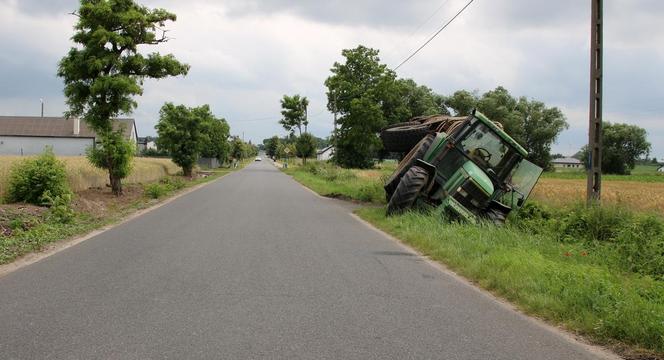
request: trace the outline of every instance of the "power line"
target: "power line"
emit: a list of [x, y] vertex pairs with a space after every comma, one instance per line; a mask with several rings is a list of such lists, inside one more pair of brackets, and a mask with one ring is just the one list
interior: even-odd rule
[[459, 12], [446, 23], [435, 33], [423, 44], [396, 67], [392, 70], [397, 71], [401, 66], [405, 64], [427, 45], [445, 29], [462, 13], [474, 2], [474, 0], [470, 0]]

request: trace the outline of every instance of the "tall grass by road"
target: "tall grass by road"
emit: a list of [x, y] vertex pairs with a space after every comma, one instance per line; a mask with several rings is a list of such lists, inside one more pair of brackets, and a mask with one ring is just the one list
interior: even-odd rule
[[[67, 170], [68, 183], [73, 191], [81, 191], [86, 189], [99, 187], [104, 188], [108, 181], [108, 175], [106, 171], [96, 168], [90, 164], [86, 157], [78, 156], [70, 157], [57, 157], [64, 162]], [[135, 157], [133, 164], [133, 169], [130, 175], [124, 181], [128, 183], [145, 183], [157, 181], [165, 176], [174, 175], [180, 171], [180, 168], [169, 159], [159, 158], [149, 158]], [[27, 158], [19, 156], [0, 156], [0, 199], [4, 195], [10, 170], [14, 164]]]
[[[488, 225], [475, 226], [449, 223], [430, 213], [408, 213], [401, 216], [386, 217], [384, 207], [372, 206], [358, 211], [361, 217], [484, 287], [514, 303], [526, 312], [543, 318], [589, 337], [600, 343], [620, 343], [664, 356], [664, 222], [661, 217], [632, 204], [589, 209], [579, 205], [578, 195], [562, 185], [555, 187], [562, 180], [543, 178], [537, 190], [545, 189], [541, 200], [533, 201], [519, 216], [512, 215], [508, 226], [500, 228]], [[394, 167], [390, 166], [371, 170], [355, 170], [341, 169], [329, 164], [311, 163], [304, 167], [292, 167], [286, 171], [300, 182], [323, 195], [330, 195], [381, 204], [385, 202], [382, 183]], [[640, 183], [634, 189], [650, 189], [650, 196], [663, 189], [652, 190], [652, 183]], [[617, 188], [624, 190], [626, 184], [620, 183]], [[637, 196], [629, 200], [641, 202]], [[539, 201], [550, 205], [536, 205]], [[556, 198], [562, 202], [547, 201]]]

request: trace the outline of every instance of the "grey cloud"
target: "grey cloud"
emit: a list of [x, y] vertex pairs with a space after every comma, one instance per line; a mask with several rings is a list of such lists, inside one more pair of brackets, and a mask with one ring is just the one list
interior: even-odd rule
[[14, 1], [8, 0], [0, 0], [0, 3], [15, 3], [19, 11], [28, 14], [33, 14], [42, 16], [45, 15], [59, 15], [69, 13], [77, 9], [80, 3], [76, 0], [49, 0], [45, 1], [41, 0], [18, 0]]

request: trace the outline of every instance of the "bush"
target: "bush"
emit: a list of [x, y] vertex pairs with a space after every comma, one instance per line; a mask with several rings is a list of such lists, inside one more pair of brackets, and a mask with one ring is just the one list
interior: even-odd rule
[[71, 200], [71, 194], [67, 194], [52, 196], [49, 191], [46, 191], [43, 196], [45, 200], [47, 206], [49, 206], [49, 210], [46, 216], [46, 220], [58, 223], [70, 223], [74, 218], [75, 214], [73, 210], [70, 206]]
[[157, 199], [165, 195], [168, 191], [167, 187], [166, 186], [159, 183], [155, 183], [151, 184], [148, 184], [145, 188], [145, 194], [149, 197], [155, 199]]
[[50, 198], [70, 196], [71, 192], [67, 180], [67, 176], [65, 166], [63, 162], [56, 159], [52, 149], [48, 149], [37, 158], [23, 160], [15, 165], [10, 172], [8, 187], [6, 198], [7, 202], [24, 202], [39, 205], [48, 205], [48, 199], [44, 196], [48, 193]]

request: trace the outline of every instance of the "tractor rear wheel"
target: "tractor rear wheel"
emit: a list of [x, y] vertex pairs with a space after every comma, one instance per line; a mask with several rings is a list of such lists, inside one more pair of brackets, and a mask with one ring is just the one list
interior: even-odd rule
[[431, 134], [424, 137], [399, 163], [397, 168], [386, 182], [384, 186], [386, 197], [386, 201], [389, 202], [401, 179], [410, 168], [415, 165], [418, 159], [422, 159], [430, 147], [435, 137]]
[[486, 219], [495, 225], [499, 227], [501, 227], [505, 225], [506, 221], [506, 214], [503, 212], [496, 209], [489, 209], [486, 213]]
[[404, 153], [409, 151], [424, 137], [430, 132], [430, 126], [427, 124], [408, 122], [385, 128], [381, 131], [380, 136], [385, 150], [391, 152], [400, 152]]
[[418, 166], [413, 166], [405, 173], [390, 200], [388, 204], [387, 213], [389, 215], [399, 213], [414, 206], [419, 195], [426, 186], [428, 182], [429, 176], [428, 172], [424, 169]]

